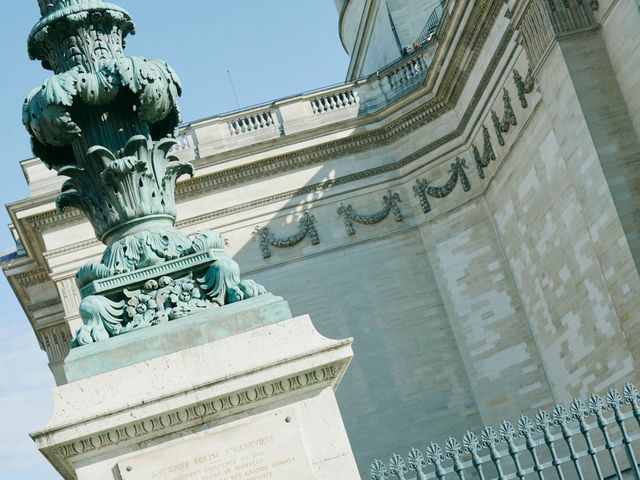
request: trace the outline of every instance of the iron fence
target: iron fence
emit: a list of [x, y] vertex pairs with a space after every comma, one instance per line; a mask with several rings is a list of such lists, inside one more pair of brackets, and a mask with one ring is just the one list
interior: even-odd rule
[[499, 428], [485, 427], [479, 436], [472, 432], [467, 432], [460, 441], [450, 437], [443, 447], [431, 442], [424, 451], [413, 448], [406, 458], [394, 453], [387, 463], [376, 460], [371, 467], [371, 480], [395, 478], [402, 480], [459, 479], [502, 480], [535, 478], [542, 480], [640, 479], [640, 472], [634, 446], [640, 442], [640, 394], [637, 387], [627, 383], [622, 393], [612, 388], [604, 398], [594, 393], [586, 403], [575, 399], [568, 409], [558, 404], [550, 413], [540, 410], [533, 419], [523, 415], [515, 424], [504, 420]]

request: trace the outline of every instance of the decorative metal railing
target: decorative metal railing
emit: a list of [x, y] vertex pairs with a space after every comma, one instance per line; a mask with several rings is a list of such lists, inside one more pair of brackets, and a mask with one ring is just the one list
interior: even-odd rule
[[440, 23], [443, 13], [444, 5], [445, 1], [442, 0], [438, 6], [433, 10], [421, 32], [416, 42], [421, 45], [429, 41], [436, 32]]
[[443, 447], [431, 442], [424, 451], [414, 448], [404, 457], [394, 454], [387, 464], [377, 460], [371, 465], [371, 480], [395, 479], [404, 480], [456, 479], [505, 480], [515, 479], [568, 480], [640, 479], [638, 459], [634, 449], [640, 441], [640, 393], [634, 385], [626, 383], [622, 395], [612, 388], [604, 398], [594, 393], [586, 404], [579, 400], [574, 400], [569, 409], [557, 404], [551, 413], [540, 410], [533, 419], [523, 416], [514, 424], [504, 420], [499, 428], [485, 427], [479, 437], [473, 432], [467, 432], [460, 441], [450, 437]]

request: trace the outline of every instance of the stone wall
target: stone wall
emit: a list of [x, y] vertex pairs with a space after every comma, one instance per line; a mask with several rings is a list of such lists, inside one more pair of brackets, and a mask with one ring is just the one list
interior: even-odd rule
[[421, 228], [434, 270], [437, 284], [442, 295], [450, 323], [472, 387], [474, 399], [484, 424], [495, 425], [504, 417], [513, 418], [523, 411], [530, 411], [551, 405], [552, 397], [545, 371], [510, 271], [483, 199], [479, 198]]
[[294, 315], [309, 313], [319, 331], [330, 338], [354, 337], [354, 359], [337, 394], [346, 427], [359, 464], [365, 469], [368, 459], [387, 455], [391, 437], [395, 448], [404, 449], [427, 438], [445, 438], [451, 430], [462, 431], [469, 425], [480, 425], [480, 419], [467, 378], [422, 240], [416, 229], [324, 252], [286, 265], [278, 265], [251, 276], [288, 300]]
[[[511, 152], [487, 194], [487, 201], [527, 317], [543, 360], [555, 400], [565, 403], [575, 397], [585, 396], [591, 391], [601, 391], [633, 375], [634, 364], [610, 289], [610, 278], [616, 275], [616, 265], [606, 264], [609, 260], [625, 254], [631, 260], [619, 222], [616, 226], [615, 210], [595, 154], [589, 162], [585, 141], [578, 138], [580, 121], [568, 105], [558, 105], [556, 111], [566, 114], [557, 124], [564, 123], [560, 133], [555, 131], [545, 103], [537, 112], [518, 144]], [[572, 156], [580, 165], [571, 165], [571, 154], [576, 148], [583, 149]], [[607, 255], [606, 248], [617, 250]], [[553, 78], [559, 79], [557, 67]], [[576, 142], [566, 147], [567, 141]]]

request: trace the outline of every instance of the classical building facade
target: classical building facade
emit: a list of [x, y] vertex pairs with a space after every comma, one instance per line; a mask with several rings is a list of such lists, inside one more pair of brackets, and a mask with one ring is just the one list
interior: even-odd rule
[[[180, 132], [178, 156], [195, 164], [195, 176], [177, 183], [179, 227], [189, 234], [209, 227], [222, 233], [234, 258], [247, 274], [290, 302], [294, 314], [310, 313], [319, 331], [331, 338], [354, 337], [355, 357], [337, 395], [357, 461], [365, 473], [372, 458], [496, 422], [638, 379], [635, 368], [640, 356], [640, 6], [636, 0], [493, 0], [457, 1], [337, 0], [342, 41], [352, 58], [346, 84], [185, 125]], [[104, 251], [87, 220], [76, 209], [56, 210], [54, 201], [63, 181], [36, 159], [22, 163], [32, 196], [8, 205], [18, 249], [2, 266], [32, 325], [58, 384], [66, 383], [61, 367], [73, 333], [80, 325], [75, 270]]]

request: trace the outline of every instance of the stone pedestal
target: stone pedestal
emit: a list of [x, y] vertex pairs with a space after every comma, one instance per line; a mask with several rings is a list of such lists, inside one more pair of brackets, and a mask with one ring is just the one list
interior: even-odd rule
[[56, 388], [54, 415], [47, 427], [32, 435], [40, 450], [66, 479], [95, 480], [204, 480], [217, 479], [232, 480], [359, 479], [358, 472], [335, 398], [334, 392], [352, 357], [351, 340], [332, 340], [322, 337], [314, 328], [308, 315], [292, 319], [286, 302], [278, 297], [265, 296], [137, 332], [74, 350], [67, 360], [65, 370], [70, 383]]

